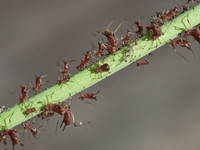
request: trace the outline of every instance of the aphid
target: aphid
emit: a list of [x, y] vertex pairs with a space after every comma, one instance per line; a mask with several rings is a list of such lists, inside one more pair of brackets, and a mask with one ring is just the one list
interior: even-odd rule
[[60, 80], [58, 80], [59, 84], [63, 84], [68, 82], [70, 79], [70, 77], [68, 76]]
[[45, 76], [41, 76], [39, 77], [35, 76], [36, 78], [36, 85], [34, 88], [30, 82], [29, 83], [29, 84], [32, 88], [35, 93], [36, 94], [40, 92], [43, 84], [49, 81], [50, 80], [43, 82], [42, 79], [43, 77], [47, 77], [47, 75], [43, 75]]
[[141, 22], [141, 20], [144, 18], [142, 17], [141, 16], [140, 20], [134, 22], [137, 26], [138, 27], [138, 31], [136, 31], [137, 34], [142, 36], [143, 34], [142, 35], [143, 30], [143, 26]]
[[81, 60], [81, 62], [79, 66], [77, 66], [78, 71], [79, 70], [82, 70], [85, 66], [89, 64], [89, 62], [91, 62], [93, 58], [91, 53], [92, 52], [88, 51], [87, 50], [86, 55], [84, 60]]
[[161, 17], [162, 20], [164, 21], [168, 21], [174, 19], [176, 17], [179, 10], [178, 11], [178, 7], [176, 7]]
[[22, 87], [21, 85], [21, 89], [22, 97], [21, 96], [20, 100], [22, 103], [26, 101], [24, 100], [27, 100], [28, 96], [28, 93], [29, 89], [25, 86]]
[[90, 51], [88, 51], [86, 52], [85, 61], [88, 60], [90, 63], [93, 59], [92, 55]]
[[188, 7], [183, 5], [182, 4], [183, 11], [180, 13], [183, 13], [187, 11], [188, 9]]
[[200, 30], [199, 32], [200, 25], [195, 29], [190, 29], [185, 31], [185, 36], [193, 36], [197, 42], [199, 42], [200, 45]]
[[150, 20], [152, 24], [155, 24], [160, 26], [164, 24], [163, 20], [159, 18], [161, 18], [162, 15], [163, 17], [163, 12], [157, 12], [159, 13], [155, 12], [156, 14], [156, 16], [153, 16], [151, 20]]
[[88, 93], [82, 94], [79, 98], [82, 100], [88, 98], [89, 99], [93, 99], [97, 100], [97, 94], [101, 91], [99, 90], [96, 94], [92, 93]]
[[151, 28], [153, 32], [154, 33], [151, 38], [153, 39], [151, 40], [156, 40], [157, 39], [162, 35], [163, 35], [162, 29], [160, 28], [161, 27], [155, 24], [151, 24], [153, 25], [146, 27], [148, 32]]
[[38, 117], [42, 117], [42, 119], [45, 119], [49, 117], [53, 116], [54, 113], [52, 112], [47, 112], [49, 113], [43, 112], [39, 114], [38, 113]]
[[122, 39], [123, 45], [126, 44], [128, 44], [129, 39], [130, 41], [131, 36], [133, 33], [127, 29], [127, 33], [124, 39]]
[[36, 84], [35, 88], [32, 89], [37, 93], [41, 90], [41, 88], [44, 83], [42, 80], [43, 77], [47, 77], [47, 75], [42, 76], [38, 77], [36, 75]]
[[[30, 121], [29, 123], [24, 123], [21, 125], [25, 128], [24, 129], [29, 129], [35, 138], [37, 138], [36, 135], [41, 131], [38, 132], [37, 128], [38, 129], [40, 128], [44, 125], [39, 126], [41, 127], [36, 128], [34, 125], [33, 127], [33, 125], [35, 121], [35, 118], [31, 125]], [[25, 131], [26, 131], [27, 130], [25, 130]]]
[[[49, 104], [44, 107], [44, 111], [47, 112], [47, 111], [54, 112], [59, 113], [57, 114], [63, 115], [65, 112], [65, 105], [63, 102], [61, 105], [57, 104]], [[51, 100], [52, 102], [52, 97], [54, 93], [54, 91], [51, 95]]]
[[67, 75], [67, 74], [72, 75], [69, 73], [70, 65], [69, 67], [70, 62], [76, 61], [74, 60], [70, 60], [72, 61], [67, 62], [69, 61], [64, 62], [66, 61], [63, 61], [64, 65], [64, 69], [62, 72], [59, 64], [56, 60], [56, 62], [58, 66], [59, 70], [61, 73], [63, 77]]
[[137, 67], [141, 70], [142, 74], [144, 72], [140, 69], [140, 65], [141, 66], [149, 64], [149, 61], [148, 60], [139, 60], [141, 61], [137, 61]]
[[108, 29], [113, 22], [114, 20], [108, 25], [108, 26], [105, 31], [106, 32], [101, 33], [106, 36], [111, 45], [108, 52], [111, 54], [115, 52], [117, 49], [118, 44], [118, 40], [116, 36], [115, 37], [115, 33], [119, 28], [125, 21], [124, 21], [118, 26], [114, 32], [109, 30]]
[[175, 50], [176, 45], [177, 46], [186, 47], [187, 48], [191, 51], [192, 51], [194, 58], [195, 58], [194, 52], [193, 51], [191, 47], [191, 45], [188, 40], [190, 40], [182, 37], [179, 39], [171, 42], [171, 46], [169, 43], [169, 46], [173, 48], [173, 50], [183, 58], [188, 61], [188, 60]]
[[[106, 48], [106, 47], [103, 43], [103, 41], [102, 43], [100, 39], [99, 41], [99, 39], [95, 34], [91, 32], [98, 40], [99, 42], [98, 41], [99, 49], [96, 55], [98, 57], [104, 56], [106, 54], [103, 54], [103, 53]], [[93, 43], [93, 47], [96, 47], [94, 45]]]
[[88, 104], [94, 105], [90, 102], [88, 102], [83, 99], [89, 98], [87, 99], [93, 99], [97, 101], [97, 94], [101, 91], [99, 90], [96, 94], [94, 93], [90, 93], [80, 94], [79, 100], [80, 99], [86, 103], [90, 103]]
[[26, 111], [26, 115], [30, 115], [28, 114], [32, 113], [36, 111], [36, 108], [34, 107], [32, 108], [31, 108]]
[[79, 71], [83, 69], [85, 67], [84, 64], [84, 60], [81, 60], [81, 61], [80, 65], [76, 67]]
[[6, 129], [5, 131], [4, 129], [3, 136], [7, 135], [11, 137], [10, 138], [12, 142], [13, 146], [13, 150], [14, 150], [14, 149], [15, 144], [21, 144], [19, 145], [24, 146], [28, 144], [33, 141], [35, 140], [32, 140], [26, 143], [27, 144], [22, 144], [20, 141], [20, 137], [16, 130], [10, 129]]
[[[67, 125], [68, 127], [73, 123], [75, 127], [76, 127], [89, 124], [91, 122], [83, 123], [75, 120], [74, 115], [71, 109], [70, 108], [70, 103], [69, 106], [66, 105], [65, 109], [66, 107], [63, 120], [60, 126], [61, 129], [63, 123], [65, 123], [64, 127], [63, 128], [63, 132], [65, 128]], [[76, 122], [79, 122], [79, 124], [76, 124]]]
[[48, 104], [50, 105], [46, 105], [44, 108], [45, 111], [55, 112], [61, 115], [63, 115], [65, 111], [62, 105], [56, 104]]
[[15, 96], [15, 94], [11, 92], [11, 94], [12, 94], [22, 103], [24, 103], [28, 98], [28, 93], [29, 89], [25, 86], [22, 87], [21, 85], [21, 89], [22, 97], [18, 98], [19, 97]]
[[110, 66], [108, 64], [104, 64], [99, 67], [95, 69], [95, 73], [97, 74], [98, 73], [106, 72], [110, 70]]

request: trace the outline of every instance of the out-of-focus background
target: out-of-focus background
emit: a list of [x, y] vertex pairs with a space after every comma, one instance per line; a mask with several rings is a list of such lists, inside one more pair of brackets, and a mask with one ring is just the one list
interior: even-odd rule
[[[200, 91], [200, 71], [199, 67], [200, 61], [200, 49], [199, 44], [195, 41], [192, 46], [196, 57], [196, 61], [193, 57], [192, 53], [185, 48], [177, 48], [177, 50], [191, 62], [187, 62], [178, 55], [167, 45], [160, 48], [149, 58], [150, 64], [147, 66], [141, 67], [144, 73], [137, 69], [136, 64], [131, 65], [95, 85], [87, 90], [95, 93], [99, 90], [101, 90], [98, 96], [98, 101], [94, 102], [95, 107], [82, 102], [76, 95], [73, 99], [71, 107], [75, 115], [76, 120], [84, 122], [91, 121], [89, 125], [76, 128], [73, 126], [66, 128], [64, 132], [59, 128], [55, 137], [55, 130], [57, 115], [51, 118], [49, 125], [44, 121], [37, 117], [35, 126], [45, 125], [40, 130], [45, 129], [34, 142], [23, 147], [16, 145], [15, 150], [35, 149], [48, 150], [84, 149], [91, 150], [112, 149], [119, 150], [123, 149], [146, 150], [168, 149], [173, 150], [186, 150], [191, 149], [195, 150], [200, 148]], [[80, 61], [79, 56], [84, 59], [84, 54], [87, 50], [91, 50], [91, 43], [93, 40], [97, 47], [97, 39], [89, 32], [104, 31], [113, 18], [117, 18], [110, 28], [113, 31], [125, 18], [127, 20], [122, 27], [125, 33], [132, 21], [137, 21], [141, 16], [145, 16], [142, 22], [146, 27], [149, 22], [149, 18], [157, 12], [162, 11], [167, 7], [169, 9], [171, 4], [171, 8], [178, 7], [186, 3], [186, 0], [144, 0], [140, 1], [126, 0], [121, 1], [111, 0], [103, 0], [99, 1], [93, 0], [72, 1], [66, 0], [50, 0], [46, 1], [36, 0], [32, 1], [16, 0], [0, 0], [0, 93], [1, 97], [0, 101], [0, 105], [6, 105], [11, 107], [19, 101], [9, 92], [12, 92], [19, 97], [21, 96], [20, 86], [27, 84], [27, 78], [35, 85], [35, 76], [49, 75], [49, 77], [43, 80], [51, 80], [43, 86], [49, 87], [57, 82], [58, 72], [58, 68], [55, 62], [56, 59], [63, 66], [62, 61], [69, 61], [76, 58], [77, 62], [70, 63], [71, 67], [70, 73], [74, 74], [77, 73], [76, 67]], [[33, 139], [32, 135], [30, 132], [21, 139], [22, 144], [29, 141], [28, 135]], [[11, 141], [9, 139], [7, 149], [12, 149]], [[121, 35], [119, 29], [117, 36]], [[0, 146], [3, 150], [3, 143]], [[59, 125], [62, 119], [61, 115]]]

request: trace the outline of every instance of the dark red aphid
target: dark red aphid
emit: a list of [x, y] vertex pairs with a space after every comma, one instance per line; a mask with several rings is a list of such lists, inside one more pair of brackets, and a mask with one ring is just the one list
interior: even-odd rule
[[110, 66], [107, 64], [103, 64], [103, 65], [95, 69], [95, 73], [97, 74], [98, 73], [106, 72], [110, 70]]
[[26, 143], [27, 144], [22, 144], [20, 140], [20, 137], [16, 130], [10, 129], [6, 129], [5, 131], [4, 129], [3, 135], [7, 135], [11, 137], [10, 138], [12, 142], [13, 146], [13, 150], [14, 150], [15, 143], [16, 144], [21, 144], [19, 145], [24, 146], [28, 144], [33, 141], [35, 140], [32, 140]]
[[189, 43], [189, 39], [188, 39], [181, 37], [181, 38], [171, 42], [171, 46], [169, 43], [169, 46], [173, 48], [173, 50], [183, 58], [188, 61], [188, 60], [175, 50], [175, 47], [178, 46], [185, 47], [189, 49], [191, 51], [192, 51], [194, 58], [195, 58], [194, 52], [193, 51], [191, 47], [191, 44]]
[[108, 29], [113, 22], [114, 20], [108, 25], [108, 26], [105, 31], [106, 32], [101, 33], [106, 36], [111, 45], [108, 52], [111, 54], [115, 52], [117, 49], [118, 44], [118, 40], [115, 34], [115, 33], [119, 28], [125, 21], [120, 24], [116, 29], [114, 32], [109, 30]]
[[138, 67], [141, 66], [148, 64], [149, 64], [149, 61], [147, 60], [141, 60], [137, 62], [137, 65]]
[[[43, 75], [45, 76], [40, 76], [40, 77], [35, 76], [36, 78], [36, 85], [34, 88], [30, 82], [29, 83], [35, 93], [36, 94], [40, 92], [42, 87], [45, 82], [42, 81], [42, 79], [43, 77], [47, 77], [47, 75]], [[48, 82], [47, 80], [46, 82]]]
[[78, 124], [76, 124], [76, 120], [75, 121], [74, 115], [71, 109], [69, 108], [71, 107], [66, 105], [65, 109], [66, 107], [63, 120], [60, 126], [61, 129], [63, 123], [65, 123], [63, 130], [64, 132], [65, 127], [68, 126], [68, 127], [72, 124], [74, 124], [75, 128], [76, 127], [84, 125], [86, 125], [91, 122], [85, 123], [84, 123], [77, 121], [78, 122], [80, 123]]
[[76, 60], [70, 60], [72, 61], [67, 62], [69, 61], [63, 61], [64, 65], [64, 69], [62, 72], [59, 64], [56, 60], [56, 64], [57, 63], [60, 73], [61, 71], [62, 77], [64, 77], [68, 74], [71, 75], [69, 72], [70, 67], [70, 63]]
[[30, 115], [28, 114], [32, 113], [36, 111], [36, 108], [34, 107], [32, 108], [31, 108], [26, 111], [26, 115]]
[[63, 115], [65, 111], [64, 105], [54, 104], [48, 104], [50, 105], [46, 105], [44, 108], [45, 111], [55, 112], [61, 115]]
[[178, 7], [176, 7], [161, 17], [162, 20], [164, 21], [168, 21], [174, 19], [176, 17], [179, 10], [178, 11]]
[[142, 34], [143, 30], [143, 26], [141, 22], [141, 20], [144, 18], [142, 17], [141, 16], [140, 20], [134, 22], [138, 28], [138, 31], [135, 32], [139, 35], [144, 35]]
[[140, 69], [140, 65], [141, 66], [149, 64], [149, 61], [148, 60], [139, 60], [141, 61], [137, 61], [137, 67], [141, 70], [142, 74], [144, 72]]
[[123, 43], [123, 45], [126, 44], [128, 44], [129, 39], [130, 41], [131, 36], [133, 33], [131, 31], [127, 30], [127, 33], [124, 39], [122, 39]]
[[28, 88], [26, 86], [22, 86], [24, 87], [21, 87], [22, 98], [21, 96], [20, 100], [22, 103], [26, 101], [28, 98]]
[[24, 123], [26, 124], [22, 124], [24, 128], [25, 129], [29, 129], [34, 136], [37, 135], [38, 131], [36, 127], [31, 124]]
[[89, 64], [89, 61], [90, 63], [93, 59], [92, 55], [90, 51], [88, 51], [87, 50], [86, 55], [84, 60], [81, 60], [81, 62], [79, 66], [77, 66], [78, 71], [79, 70], [82, 70], [85, 66]]
[[190, 29], [186, 31], [185, 32], [185, 36], [193, 36], [197, 42], [199, 42], [200, 45], [200, 30], [199, 32], [200, 25], [195, 29]]
[[188, 7], [183, 5], [182, 4], [183, 11], [180, 13], [183, 13], [187, 11], [188, 9]]
[[49, 117], [53, 116], [54, 113], [52, 112], [47, 112], [49, 113], [43, 112], [39, 114], [38, 113], [38, 117], [42, 117], [42, 119], [45, 119]]
[[21, 89], [22, 97], [18, 98], [19, 97], [15, 96], [15, 94], [11, 92], [11, 94], [12, 94], [22, 103], [24, 103], [28, 98], [28, 93], [29, 89], [25, 86], [22, 87], [21, 85]]
[[[65, 113], [65, 109], [66, 105], [65, 103], [60, 104], [62, 105], [58, 104], [49, 104], [44, 107], [44, 110], [47, 115], [48, 110], [50, 112], [55, 112], [61, 115], [63, 115]], [[51, 98], [52, 101], [52, 97], [54, 93], [52, 93]]]
[[104, 54], [103, 53], [106, 48], [106, 47], [103, 43], [99, 42], [98, 41], [99, 49], [96, 55], [98, 56], [96, 57], [104, 56]]
[[6, 135], [10, 136], [10, 138], [13, 144], [13, 150], [14, 150], [14, 145], [17, 144], [21, 144], [19, 145], [24, 146], [20, 141], [20, 137], [16, 130], [10, 129], [6, 129], [3, 134], [5, 136]]
[[82, 100], [88, 98], [89, 99], [93, 99], [97, 100], [97, 94], [101, 91], [99, 90], [96, 94], [94, 93], [88, 93], [82, 94], [79, 98]]
[[[103, 53], [106, 48], [106, 47], [103, 43], [102, 41], [101, 43], [101, 41], [95, 34], [91, 32], [98, 40], [99, 42], [98, 41], [99, 49], [96, 55], [98, 57], [104, 56], [106, 54]], [[94, 43], [93, 46], [95, 49]]]
[[32, 124], [29, 122], [30, 123], [26, 123], [22, 124], [23, 128], [24, 126], [25, 132], [28, 128], [36, 139], [37, 137], [36, 136], [40, 131], [37, 130], [43, 126], [43, 125], [37, 128], [33, 125], [35, 120], [35, 118]]
[[161, 28], [160, 27], [160, 26], [154, 24], [152, 25], [147, 27], [147, 31], [149, 31], [151, 29], [153, 32], [154, 33], [151, 38], [153, 39], [151, 40], [155, 40], [159, 38], [163, 33]]
[[59, 84], [63, 84], [68, 82], [70, 79], [70, 77], [68, 76], [60, 80], [58, 80]]

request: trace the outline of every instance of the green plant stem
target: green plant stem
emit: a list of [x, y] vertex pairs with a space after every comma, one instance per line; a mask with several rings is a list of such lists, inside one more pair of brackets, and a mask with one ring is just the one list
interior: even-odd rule
[[[6, 111], [0, 114], [0, 133], [2, 133], [5, 129], [9, 129], [33, 117], [42, 112], [45, 105], [46, 104], [56, 103], [61, 102], [89, 87], [118, 71], [136, 61], [165, 44], [179, 35], [179, 34], [185, 32], [179, 28], [189, 29], [195, 26], [200, 23], [200, 14], [199, 16], [200, 8], [200, 4], [177, 17], [172, 21], [168, 22], [161, 27], [164, 34], [155, 41], [152, 40], [151, 37], [153, 33], [149, 33], [141, 38], [137, 40], [138, 46], [134, 51], [132, 48], [135, 46], [135, 42], [123, 47], [114, 54], [112, 54], [101, 60], [95, 64], [79, 72], [71, 77], [70, 81], [66, 84], [61, 85], [57, 84], [38, 94], [28, 99], [29, 100], [22, 104], [22, 103], [13, 107], [8, 111]], [[110, 72], [95, 74], [94, 69], [105, 63], [109, 64], [110, 68]], [[130, 57], [130, 60], [127, 62], [123, 61], [126, 59], [126, 52], [131, 50], [132, 49], [133, 53]], [[32, 107], [36, 107], [36, 112], [32, 113], [27, 116], [25, 112]], [[188, 23], [187, 18], [189, 19], [190, 24]], [[50, 98], [52, 94], [52, 99]]]

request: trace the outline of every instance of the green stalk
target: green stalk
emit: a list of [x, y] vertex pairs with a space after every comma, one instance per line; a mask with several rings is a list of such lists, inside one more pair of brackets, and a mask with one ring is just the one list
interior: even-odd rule
[[[2, 133], [5, 129], [9, 129], [33, 117], [42, 112], [45, 105], [48, 104], [61, 102], [65, 100], [100, 81], [118, 71], [136, 61], [145, 56], [149, 53], [157, 49], [178, 36], [179, 34], [185, 32], [179, 28], [189, 29], [200, 23], [200, 14], [199, 16], [200, 8], [200, 4], [177, 17], [172, 21], [168, 22], [161, 27], [164, 34], [156, 40], [154, 42], [151, 38], [153, 33], [150, 33], [137, 40], [138, 45], [136, 49], [132, 50], [135, 45], [135, 41], [129, 45], [123, 47], [114, 54], [110, 55], [84, 70], [79, 72], [71, 77], [70, 81], [66, 84], [61, 85], [57, 84], [38, 94], [32, 97], [27, 101], [13, 107], [8, 111], [6, 111], [0, 114], [0, 133]], [[95, 74], [94, 69], [105, 63], [109, 64], [110, 68], [110, 72]], [[32, 107], [36, 107], [36, 112], [32, 113], [27, 116], [25, 112]], [[133, 51], [128, 62], [125, 62], [126, 57], [126, 52], [130, 51], [133, 50]], [[189, 19], [190, 24], [188, 23], [187, 18]], [[50, 98], [52, 94], [52, 99]]]

